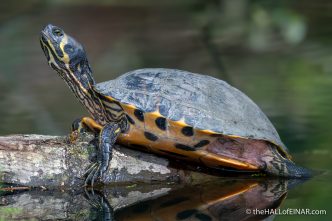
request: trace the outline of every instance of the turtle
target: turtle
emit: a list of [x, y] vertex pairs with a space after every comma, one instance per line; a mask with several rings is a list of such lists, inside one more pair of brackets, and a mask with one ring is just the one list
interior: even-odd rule
[[85, 176], [85, 185], [91, 185], [100, 178], [102, 182], [112, 157], [112, 148], [116, 143], [175, 158], [180, 162], [192, 161], [207, 168], [258, 173], [281, 177], [311, 177], [311, 170], [295, 165], [287, 148], [280, 138], [273, 124], [256, 104], [247, 96], [239, 90], [222, 80], [209, 76], [176, 69], [156, 68], [147, 68], [131, 71], [122, 75], [115, 79], [97, 84], [92, 75], [92, 70], [88, 61], [85, 49], [80, 43], [57, 26], [50, 24], [43, 28], [40, 39], [41, 47], [49, 64], [67, 84], [77, 98], [91, 115], [77, 119], [72, 123], [72, 133], [80, 133], [85, 130], [93, 131], [98, 139], [96, 160], [87, 170]]

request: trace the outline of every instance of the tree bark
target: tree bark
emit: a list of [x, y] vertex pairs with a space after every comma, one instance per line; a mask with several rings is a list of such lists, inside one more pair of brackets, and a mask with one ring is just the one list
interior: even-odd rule
[[[68, 137], [37, 135], [16, 135], [0, 137], [0, 182], [32, 187], [59, 188], [72, 188], [84, 185], [84, 175], [85, 171], [91, 162], [89, 159], [95, 149], [89, 142], [94, 138], [92, 134], [86, 134], [81, 136], [73, 143], [69, 142]], [[108, 172], [105, 176], [103, 184], [109, 185], [123, 183], [182, 183], [193, 183], [207, 180], [214, 177], [187, 170], [171, 167], [172, 163], [167, 159], [152, 154], [130, 149], [116, 144], [113, 151], [113, 155]]]

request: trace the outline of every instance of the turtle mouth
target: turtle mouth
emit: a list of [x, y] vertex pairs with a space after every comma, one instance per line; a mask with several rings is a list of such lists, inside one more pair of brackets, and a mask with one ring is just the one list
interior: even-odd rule
[[46, 47], [50, 48], [49, 36], [48, 35], [46, 31], [44, 30], [42, 30], [40, 34], [40, 40], [42, 47], [42, 48], [45, 53], [45, 50], [47, 50]]
[[42, 31], [40, 35], [40, 39], [43, 43], [48, 44], [47, 37], [46, 33], [43, 31]]
[[41, 31], [40, 36], [42, 37], [40, 37], [46, 44], [49, 38], [50, 40], [51, 35], [50, 34], [50, 25], [46, 25]]
[[48, 41], [47, 40], [47, 36], [46, 38], [45, 34], [43, 30], [40, 35], [40, 44], [42, 49], [44, 53], [47, 58], [48, 61], [49, 59], [49, 53], [47, 48], [49, 47]]

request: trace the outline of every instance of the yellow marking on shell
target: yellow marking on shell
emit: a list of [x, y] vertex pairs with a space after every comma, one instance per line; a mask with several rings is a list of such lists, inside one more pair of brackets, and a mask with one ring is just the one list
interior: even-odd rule
[[207, 154], [202, 157], [201, 160], [207, 166], [213, 167], [218, 166], [223, 166], [230, 167], [243, 170], [256, 171], [260, 170], [259, 169], [257, 166], [241, 161], [235, 159], [229, 158], [225, 156], [218, 155], [208, 152], [207, 153]]
[[183, 127], [187, 126], [189, 125], [185, 122], [184, 118], [179, 119], [181, 120], [175, 121], [173, 122], [175, 122], [179, 125]]
[[[137, 108], [133, 105], [129, 104], [120, 103], [120, 105], [126, 114], [133, 119], [135, 123], [135, 127], [142, 128], [144, 128], [144, 122], [142, 122], [138, 120], [137, 119], [134, 114], [134, 112]], [[108, 97], [106, 98], [110, 98], [112, 97]]]
[[161, 114], [159, 111], [155, 111], [153, 112], [148, 112], [148, 114], [155, 117], [155, 118], [160, 117], [165, 117], [162, 115]]
[[171, 139], [166, 137], [158, 136], [158, 140], [154, 141], [151, 141], [146, 138], [144, 134], [144, 131], [136, 127], [130, 127], [129, 131], [125, 134], [120, 134], [118, 140], [118, 142], [125, 145], [132, 144], [142, 145], [154, 152], [157, 153], [165, 155], [165, 153], [161, 151], [163, 150], [175, 153], [181, 154], [188, 157], [188, 159], [192, 160], [193, 161], [199, 162], [199, 158], [206, 152], [204, 151], [187, 151], [175, 148], [175, 142]]
[[[161, 130], [156, 124], [156, 119], [159, 117], [164, 117], [157, 111], [153, 111], [155, 112], [146, 112], [144, 115], [145, 119], [144, 123], [145, 127], [144, 127], [146, 131], [149, 131], [157, 135], [158, 136], [167, 137], [167, 129], [168, 131], [167, 127], [165, 132], [165, 130]], [[166, 123], [167, 125], [167, 122]]]
[[[176, 140], [176, 143], [185, 144], [183, 145], [193, 146], [199, 141], [206, 138], [204, 137], [206, 136], [197, 136], [196, 134], [196, 130], [197, 129], [193, 128], [194, 133], [193, 136], [185, 136], [182, 131], [184, 127], [187, 127], [191, 125], [186, 124], [182, 118], [181, 120], [177, 121], [168, 120], [168, 125], [167, 136], [172, 137]], [[212, 138], [208, 138], [206, 139], [210, 139]]]
[[[136, 126], [140, 122], [136, 120], [135, 125], [131, 125], [128, 132], [124, 134], [120, 134], [118, 141], [121, 143], [126, 145], [131, 144], [143, 145], [152, 151], [161, 154], [168, 154], [161, 151], [163, 150], [187, 156], [190, 160], [198, 162], [201, 160], [203, 162], [208, 166], [216, 167], [219, 166], [224, 166], [231, 167], [244, 170], [259, 170], [256, 166], [237, 160], [221, 156], [208, 152], [205, 147], [192, 151], [183, 150], [175, 147], [175, 144], [178, 143], [186, 145], [193, 147], [197, 143], [202, 140], [209, 140], [211, 144], [216, 137], [212, 137], [208, 135], [202, 136], [197, 137], [197, 139], [193, 139], [192, 137], [187, 137], [179, 135], [179, 131], [183, 128], [183, 124], [181, 125], [177, 124], [179, 121], [168, 121], [176, 127], [168, 130], [172, 133], [168, 133], [163, 131], [157, 132], [157, 130], [153, 129], [156, 126], [149, 126], [146, 128]], [[154, 141], [149, 140], [145, 137], [144, 132], [150, 132], [157, 136], [158, 136], [158, 140]], [[152, 112], [152, 113], [149, 117], [149, 113], [145, 123], [150, 122], [144, 126], [154, 123], [152, 116], [160, 116], [156, 113]], [[135, 109], [130, 107], [123, 105], [124, 109]], [[148, 128], [150, 130], [145, 130]]]
[[124, 109], [131, 113], [133, 113], [133, 111], [137, 109], [134, 105], [120, 103], [120, 104], [122, 107]]
[[[134, 125], [130, 125], [129, 131], [125, 134], [121, 134], [119, 138], [119, 142], [126, 145], [133, 144], [143, 145], [154, 152], [166, 155], [168, 154], [161, 151], [163, 150], [183, 155], [188, 157], [188, 159], [198, 162], [201, 161], [208, 166], [214, 167], [223, 166], [244, 170], [254, 171], [258, 171], [258, 167], [249, 163], [211, 153], [206, 149], [208, 145], [201, 147], [194, 151], [183, 150], [175, 147], [177, 143], [192, 147], [196, 144], [203, 140], [207, 140], [211, 143], [219, 137], [212, 137], [211, 134], [220, 134], [210, 130], [199, 130], [194, 128], [194, 136], [187, 137], [182, 134], [183, 127], [188, 126], [183, 119], [177, 121], [173, 121], [166, 118], [168, 126], [166, 131], [158, 130], [154, 120], [158, 117], [164, 117], [157, 111], [144, 113], [145, 122], [141, 122], [134, 117], [134, 112], [137, 108], [133, 105], [120, 103], [124, 110], [130, 117], [134, 119], [135, 123]], [[159, 137], [158, 140], [154, 141], [149, 140], [145, 137], [144, 132], [149, 132]]]
[[242, 138], [247, 139], [249, 138], [241, 137], [243, 136], [233, 135], [224, 135], [226, 136], [237, 139], [238, 138]]
[[220, 133], [215, 133], [217, 132], [210, 130], [206, 129], [204, 130], [199, 130], [203, 133], [208, 134], [218, 134]]
[[116, 99], [110, 96], [104, 96], [105, 98], [111, 101], [116, 101]]

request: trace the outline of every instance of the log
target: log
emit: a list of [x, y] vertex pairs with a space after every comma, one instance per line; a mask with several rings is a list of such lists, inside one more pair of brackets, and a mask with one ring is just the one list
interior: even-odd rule
[[[0, 137], [0, 182], [6, 183], [10, 183], [22, 186], [52, 188], [65, 188], [69, 189], [84, 186], [84, 175], [85, 171], [90, 164], [91, 153], [95, 152], [95, 147], [89, 143], [95, 137], [91, 134], [80, 135], [75, 142], [71, 143], [67, 136], [26, 135], [18, 135], [4, 136]], [[124, 183], [189, 183], [193, 183], [207, 180], [215, 177], [176, 167], [172, 167], [172, 161], [152, 154], [130, 149], [116, 144], [113, 151], [113, 155], [108, 172], [105, 174], [105, 178], [102, 184], [109, 185]]]

